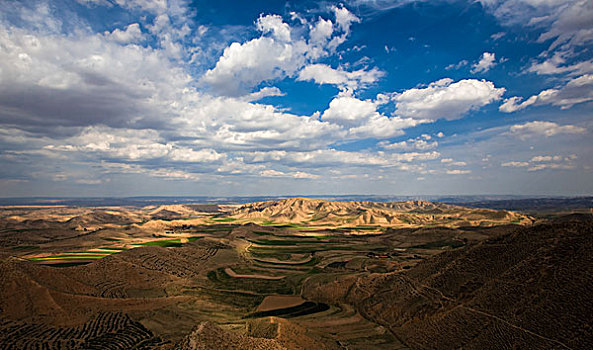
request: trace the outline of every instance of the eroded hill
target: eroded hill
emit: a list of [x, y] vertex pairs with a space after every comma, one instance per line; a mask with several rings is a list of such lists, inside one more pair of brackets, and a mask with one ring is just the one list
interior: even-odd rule
[[436, 225], [453, 227], [466, 226], [490, 226], [509, 223], [527, 224], [532, 222], [527, 216], [509, 211], [469, 208], [445, 204], [422, 201], [390, 202], [386, 203], [368, 202], [334, 202], [316, 199], [298, 198], [292, 198], [286, 200], [249, 203], [242, 206], [226, 215], [227, 217], [245, 221], [263, 222], [294, 223], [309, 225], [364, 225], [407, 226]]

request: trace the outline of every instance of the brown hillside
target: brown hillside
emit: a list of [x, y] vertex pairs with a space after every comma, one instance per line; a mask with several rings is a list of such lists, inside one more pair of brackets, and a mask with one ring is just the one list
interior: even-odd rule
[[475, 225], [488, 226], [506, 223], [531, 223], [528, 217], [513, 212], [460, 207], [446, 204], [423, 201], [413, 201], [382, 203], [372, 202], [334, 202], [316, 199], [298, 198], [285, 199], [287, 200], [249, 203], [242, 206], [228, 214], [228, 217], [246, 221], [268, 221], [280, 223], [297, 223], [321, 225], [365, 225], [412, 226], [434, 224], [449, 226], [471, 226]]
[[590, 294], [593, 287], [593, 223], [575, 221], [540, 225], [528, 228], [516, 228], [513, 232], [458, 250], [442, 253], [421, 263], [407, 271], [344, 280], [340, 283], [308, 288], [310, 295], [322, 300], [343, 300], [353, 305], [367, 318], [387, 327], [402, 341], [413, 349], [476, 349], [509, 348], [534, 349], [593, 349], [593, 299]]

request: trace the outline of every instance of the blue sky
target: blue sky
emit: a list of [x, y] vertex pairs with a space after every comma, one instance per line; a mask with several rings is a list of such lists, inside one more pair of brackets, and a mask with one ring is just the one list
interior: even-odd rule
[[4, 1], [0, 22], [0, 189], [3, 196], [262, 195], [321, 194], [441, 195], [462, 194], [581, 195], [593, 193], [593, 3], [581, 0], [478, 0], [474, 1], [354, 0], [341, 2], [104, 0], [8, 1]]

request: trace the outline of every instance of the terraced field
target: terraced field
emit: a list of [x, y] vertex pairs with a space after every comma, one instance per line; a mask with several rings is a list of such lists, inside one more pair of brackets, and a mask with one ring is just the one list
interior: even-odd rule
[[33, 324], [0, 319], [0, 343], [3, 349], [73, 349], [77, 348], [84, 349], [144, 349], [168, 344], [155, 335], [141, 324], [132, 320], [127, 315], [120, 313], [100, 313], [89, 322], [76, 327], [57, 327], [44, 324]]

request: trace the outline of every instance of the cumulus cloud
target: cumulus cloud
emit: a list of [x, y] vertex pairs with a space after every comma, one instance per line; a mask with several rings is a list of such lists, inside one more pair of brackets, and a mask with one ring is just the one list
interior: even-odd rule
[[[341, 44], [345, 41], [350, 32], [351, 23], [360, 21], [344, 7], [332, 7], [338, 31], [334, 31], [334, 23], [330, 20], [319, 19], [316, 25], [308, 28], [309, 41], [303, 34], [291, 39], [292, 28], [277, 15], [260, 16], [256, 24], [258, 29], [262, 32], [262, 36], [243, 43], [235, 42], [225, 49], [215, 66], [204, 74], [202, 81], [210, 86], [219, 94], [230, 96], [236, 96], [244, 94], [262, 82], [293, 76], [304, 66], [330, 54]], [[374, 81], [379, 77], [378, 70], [368, 72], [363, 71], [350, 72], [346, 80], [362, 83], [370, 79]], [[315, 66], [304, 71], [302, 80], [312, 80], [315, 68], [319, 71], [320, 67]], [[347, 75], [346, 72], [339, 72], [335, 74]], [[325, 66], [325, 74], [331, 68]]]
[[272, 36], [279, 41], [288, 42], [291, 40], [291, 30], [288, 24], [284, 22], [281, 16], [277, 15], [268, 15], [264, 16], [260, 16], [256, 23], [257, 28], [264, 34], [268, 33], [272, 33]]
[[320, 17], [315, 25], [310, 27], [310, 40], [309, 38], [310, 43], [317, 45], [325, 45], [332, 35], [334, 30], [333, 27], [333, 22], [329, 19], [324, 19]]
[[117, 28], [110, 32], [106, 32], [105, 35], [109, 38], [121, 44], [134, 43], [142, 40], [143, 36], [142, 37], [142, 32], [138, 23], [132, 23], [123, 30]]
[[471, 73], [483, 73], [487, 72], [493, 67], [496, 65], [496, 60], [495, 55], [494, 53], [484, 52], [481, 57], [479, 61], [472, 65]]
[[340, 68], [334, 69], [327, 65], [323, 64], [312, 64], [304, 67], [299, 73], [297, 80], [302, 81], [313, 81], [319, 84], [332, 84], [344, 89], [351, 89], [356, 90], [360, 88], [376, 82], [380, 78], [385, 74], [376, 68], [369, 70], [362, 69], [349, 72]]
[[207, 71], [202, 80], [221, 93], [232, 96], [240, 95], [262, 82], [288, 76], [294, 75], [297, 70], [305, 64], [306, 60], [305, 54], [308, 46], [303, 42], [298, 42], [294, 44], [283, 43], [269, 37], [261, 37], [242, 44], [236, 42], [227, 47], [213, 69]]
[[403, 135], [404, 131], [403, 130], [427, 121], [412, 119], [414, 118], [388, 117], [380, 113], [375, 113], [369, 118], [365, 124], [351, 128], [349, 131], [348, 135], [358, 138], [388, 138]]
[[356, 138], [387, 138], [402, 135], [404, 129], [414, 126], [427, 121], [410, 118], [402, 118], [398, 116], [388, 117], [377, 111], [378, 106], [383, 101], [362, 100], [353, 96], [348, 92], [342, 92], [330, 102], [329, 108], [325, 110], [321, 116], [321, 120], [342, 126], [347, 131], [347, 135]]
[[195, 139], [197, 143], [208, 145], [215, 145], [216, 149], [235, 150], [250, 150], [275, 148], [288, 149], [308, 149], [325, 147], [344, 136], [344, 132], [340, 126], [318, 120], [312, 117], [300, 116], [279, 111], [274, 107], [269, 105], [250, 103], [241, 99], [225, 97], [212, 97], [202, 96], [197, 105], [187, 111], [188, 113], [176, 118], [176, 122], [185, 127], [180, 131], [183, 137]]
[[361, 20], [353, 14], [346, 8], [342, 6], [333, 6], [332, 9], [335, 15], [336, 22], [339, 27], [343, 31], [348, 34], [350, 33], [350, 27], [352, 23], [360, 23]]
[[512, 125], [509, 130], [510, 134], [523, 139], [533, 137], [543, 136], [548, 137], [560, 134], [582, 134], [586, 132], [586, 129], [573, 125], [560, 125], [556, 123], [547, 121], [534, 121], [521, 124]]
[[485, 80], [466, 79], [455, 82], [452, 79], [446, 78], [429, 84], [426, 88], [415, 88], [407, 90], [400, 94], [395, 95], [393, 99], [396, 103], [396, 113], [401, 116], [419, 119], [430, 120], [445, 119], [449, 120], [458, 119], [470, 111], [482, 107], [500, 99], [505, 90], [504, 88], [496, 88], [493, 83]]
[[376, 110], [377, 106], [373, 101], [367, 100], [361, 100], [347, 94], [341, 94], [330, 102], [328, 109], [323, 112], [321, 119], [325, 121], [329, 121], [341, 125], [360, 125], [367, 121], [372, 117], [378, 114]]
[[520, 97], [513, 97], [506, 99], [504, 103], [499, 107], [500, 111], [507, 113], [511, 113], [525, 108], [531, 106], [546, 105], [550, 104], [565, 109], [569, 108], [576, 104], [593, 101], [593, 74], [586, 74], [572, 79], [564, 85], [558, 88], [545, 90], [536, 95], [531, 96], [525, 101]]

